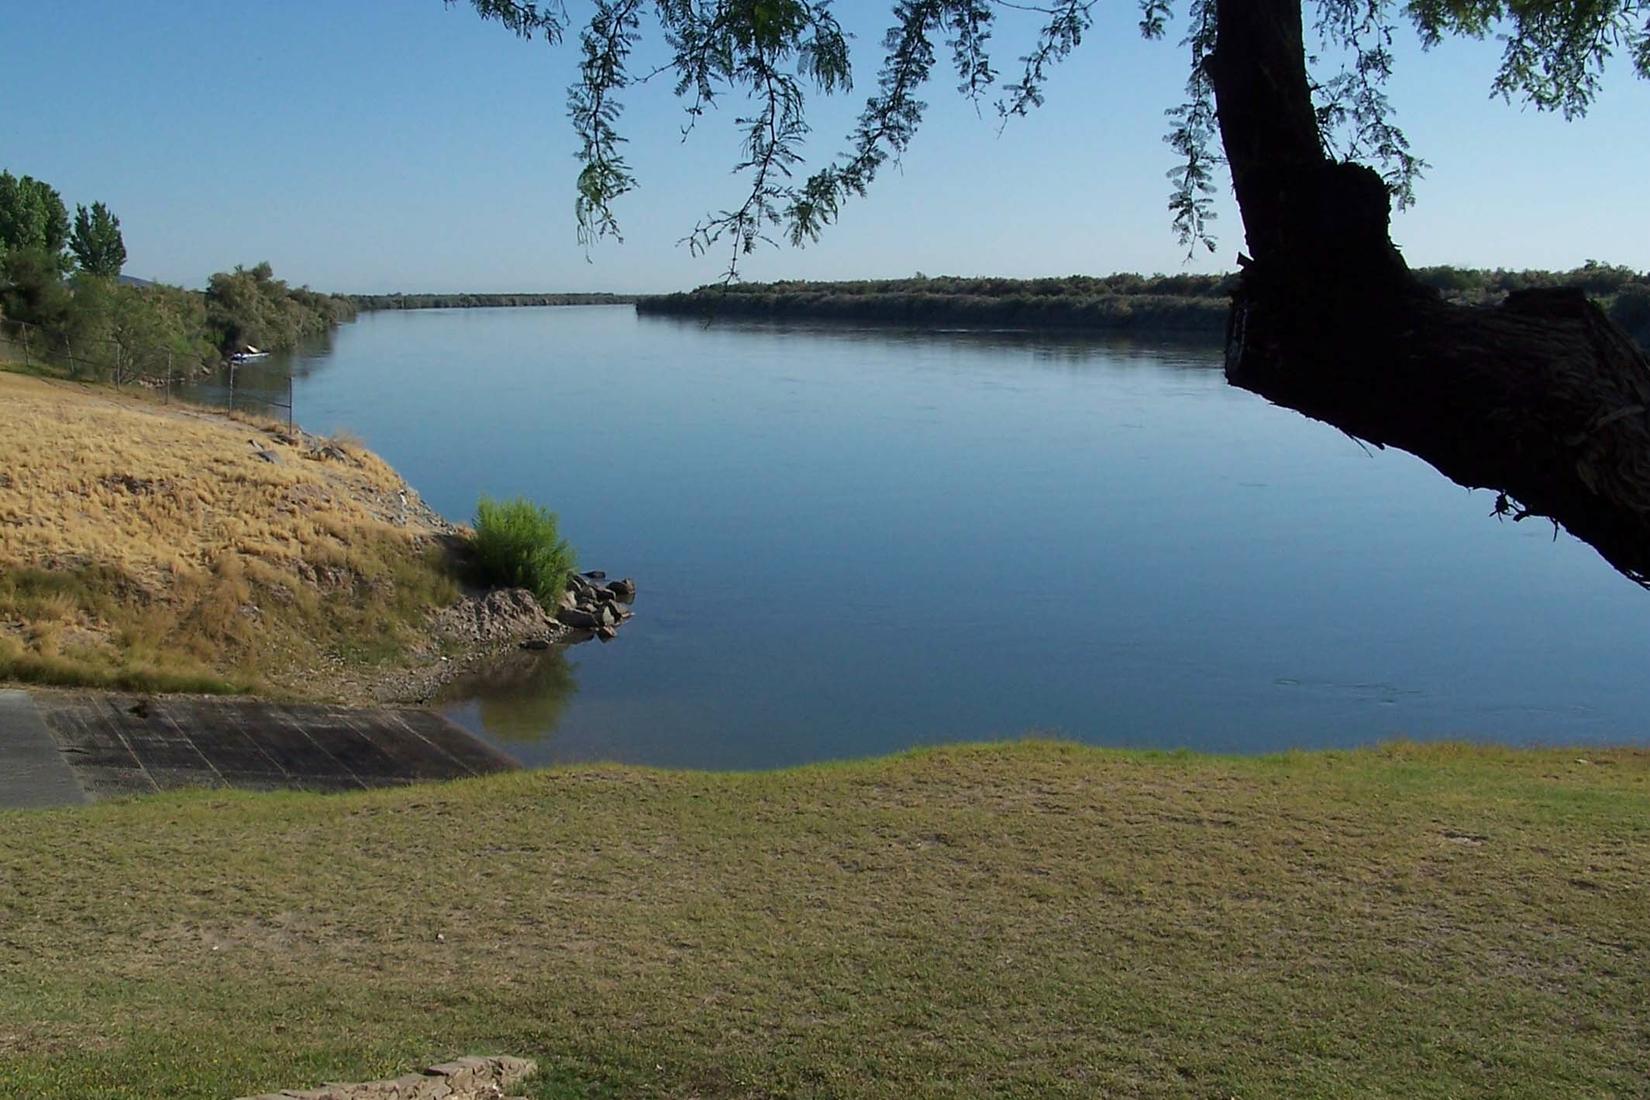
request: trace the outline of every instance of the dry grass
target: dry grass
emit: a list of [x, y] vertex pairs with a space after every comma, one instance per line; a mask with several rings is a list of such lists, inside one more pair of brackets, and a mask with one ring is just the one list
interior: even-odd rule
[[401, 523], [403, 483], [385, 463], [359, 447], [345, 447], [343, 458], [324, 458], [274, 425], [148, 401], [99, 389], [0, 372], [0, 677], [145, 687], [218, 687], [301, 680], [294, 673], [359, 637], [385, 638], [368, 656], [381, 658], [412, 637], [410, 626], [423, 608], [453, 595], [428, 528], [415, 517]]
[[1650, 753], [1424, 747], [1242, 759], [1107, 752], [1051, 743], [956, 748], [782, 773], [719, 775], [588, 767], [349, 796], [174, 795], [84, 810], [0, 816], [0, 1095], [37, 1098], [216, 1097], [387, 1074], [466, 1051], [532, 1054], [550, 1069], [539, 1095], [654, 1097], [1578, 1097], [1646, 1095], [1650, 1065]]

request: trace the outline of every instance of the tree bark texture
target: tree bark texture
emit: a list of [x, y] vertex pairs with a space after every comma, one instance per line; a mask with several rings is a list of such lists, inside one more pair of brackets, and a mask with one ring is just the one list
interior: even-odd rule
[[1229, 322], [1225, 372], [1232, 383], [1376, 444], [1410, 451], [1462, 486], [1498, 490], [1497, 512], [1513, 516], [1544, 515], [1595, 547], [1612, 565], [1639, 584], [1650, 584], [1650, 362], [1632, 339], [1575, 289], [1521, 291], [1494, 308], [1454, 307], [1414, 279], [1389, 237], [1390, 199], [1383, 181], [1367, 166], [1330, 161], [1324, 154], [1307, 84], [1300, 0], [1218, 0], [1216, 47], [1206, 62], [1249, 249]]

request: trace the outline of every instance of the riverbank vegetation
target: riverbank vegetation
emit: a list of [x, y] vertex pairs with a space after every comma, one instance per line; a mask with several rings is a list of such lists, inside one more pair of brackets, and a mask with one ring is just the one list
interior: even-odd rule
[[529, 1054], [545, 1068], [532, 1095], [671, 1097], [1288, 1096], [1533, 1097], [1636, 1095], [1649, 1073], [1650, 973], [1640, 962], [1650, 931], [1650, 754], [1641, 751], [1530, 750], [1438, 745], [1246, 758], [1102, 751], [1062, 743], [951, 748], [777, 773], [723, 774], [587, 766], [337, 797], [201, 792], [60, 812], [0, 814], [0, 927], [7, 929], [7, 980], [0, 983], [0, 1094], [39, 1098], [224, 1097], [392, 1075], [464, 1052]]
[[1572, 287], [1580, 289], [1600, 307], [1611, 320], [1622, 327], [1644, 347], [1650, 348], [1650, 272], [1639, 272], [1624, 266], [1587, 261], [1583, 266], [1567, 271], [1484, 269], [1460, 268], [1446, 265], [1419, 269], [1414, 273], [1420, 283], [1438, 290], [1445, 300], [1459, 305], [1498, 306], [1513, 292], [1556, 287]]
[[92, 387], [0, 372], [0, 680], [119, 687], [143, 690], [254, 691], [325, 697], [425, 642], [424, 618], [458, 596], [444, 549], [447, 527], [423, 508], [392, 469], [359, 446]]
[[509, 293], [477, 294], [472, 293], [420, 294], [393, 293], [380, 295], [350, 295], [349, 300], [360, 312], [423, 309], [525, 307], [575, 305], [615, 305], [635, 303], [639, 296], [604, 293]]
[[1227, 278], [1214, 276], [1145, 276], [1124, 274], [1024, 280], [999, 278], [917, 277], [911, 279], [834, 282], [789, 281], [706, 285], [690, 292], [657, 296], [637, 302], [637, 313], [782, 320], [813, 319], [924, 325], [1086, 329], [1199, 336], [1223, 333], [1229, 302], [1224, 288]]
[[250, 346], [266, 350], [287, 349], [356, 315], [350, 300], [286, 285], [266, 263], [212, 275], [204, 292], [120, 277], [126, 254], [118, 219], [102, 202], [78, 208], [72, 226], [59, 192], [41, 181], [0, 171], [0, 337], [20, 359], [44, 373], [121, 383], [143, 378], [197, 373]]
[[348, 298], [313, 291], [306, 287], [294, 288], [276, 278], [269, 263], [259, 263], [249, 269], [237, 266], [230, 272], [211, 275], [204, 295], [206, 332], [216, 347], [230, 353], [249, 345], [265, 350], [290, 349], [306, 338], [322, 335], [342, 322], [354, 319], [356, 310]]
[[82, 272], [61, 279], [50, 260], [28, 253], [12, 253], [0, 266], [0, 337], [12, 355], [42, 373], [83, 380], [125, 383], [135, 380], [186, 377], [215, 368], [229, 355], [251, 346], [267, 351], [290, 348], [306, 337], [318, 335], [356, 314], [347, 300], [287, 285], [265, 263], [214, 275], [204, 293], [158, 283], [135, 284]]
[[[1119, 275], [1029, 279], [938, 277], [830, 282], [793, 281], [704, 285], [690, 292], [648, 297], [637, 302], [638, 313], [740, 318], [849, 320], [859, 322], [1033, 328], [1063, 328], [1218, 338], [1224, 333], [1230, 297], [1237, 275]], [[1440, 266], [1416, 270], [1415, 277], [1450, 301], [1468, 305], [1496, 305], [1513, 291], [1555, 286], [1580, 286], [1620, 325], [1650, 347], [1650, 274], [1618, 266], [1590, 262], [1568, 272], [1485, 270]]]

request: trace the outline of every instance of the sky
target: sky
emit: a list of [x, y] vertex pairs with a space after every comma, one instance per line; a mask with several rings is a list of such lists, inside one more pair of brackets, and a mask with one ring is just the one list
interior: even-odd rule
[[[564, 109], [577, 47], [522, 42], [461, 5], [425, 0], [84, 0], [73, 5], [0, 0], [0, 168], [50, 181], [70, 204], [106, 201], [123, 222], [129, 274], [198, 287], [211, 272], [266, 260], [288, 281], [340, 292], [666, 291], [716, 280], [727, 255], [694, 256], [679, 243], [705, 214], [739, 203], [737, 100], [729, 97], [684, 140], [682, 107], [665, 75], [627, 91], [621, 130], [641, 186], [616, 207], [626, 240], [583, 250], [572, 217], [575, 143]], [[1093, 31], [1049, 83], [1047, 105], [1001, 130], [990, 102], [981, 111], [957, 95], [942, 46], [926, 122], [909, 153], [814, 246], [765, 249], [740, 261], [743, 279], [905, 277], [915, 273], [1014, 276], [1230, 270], [1241, 245], [1241, 223], [1223, 187], [1217, 252], [1189, 260], [1169, 228], [1164, 110], [1179, 102], [1188, 64], [1175, 27], [1166, 42], [1141, 41], [1133, 2], [1101, 3]], [[1391, 99], [1416, 151], [1431, 164], [1413, 209], [1395, 218], [1394, 237], [1412, 264], [1568, 268], [1590, 259], [1649, 269], [1650, 86], [1617, 63], [1590, 115], [1574, 123], [1488, 96], [1501, 45], [1463, 40], [1423, 52], [1409, 35], [1399, 40]], [[854, 39], [855, 91], [809, 98], [811, 166], [837, 153], [874, 81], [888, 2], [840, 0], [834, 10]], [[1006, 10], [995, 40], [998, 71], [1012, 73], [1030, 38], [1029, 17]], [[657, 30], [633, 60], [638, 73], [661, 61]]]

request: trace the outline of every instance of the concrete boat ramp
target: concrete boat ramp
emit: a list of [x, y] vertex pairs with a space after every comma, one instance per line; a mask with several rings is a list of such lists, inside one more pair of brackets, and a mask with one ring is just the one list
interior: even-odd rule
[[340, 791], [473, 776], [517, 768], [516, 762], [430, 710], [287, 704], [187, 696], [143, 696], [90, 692], [0, 690], [0, 809], [67, 805], [183, 787]]

